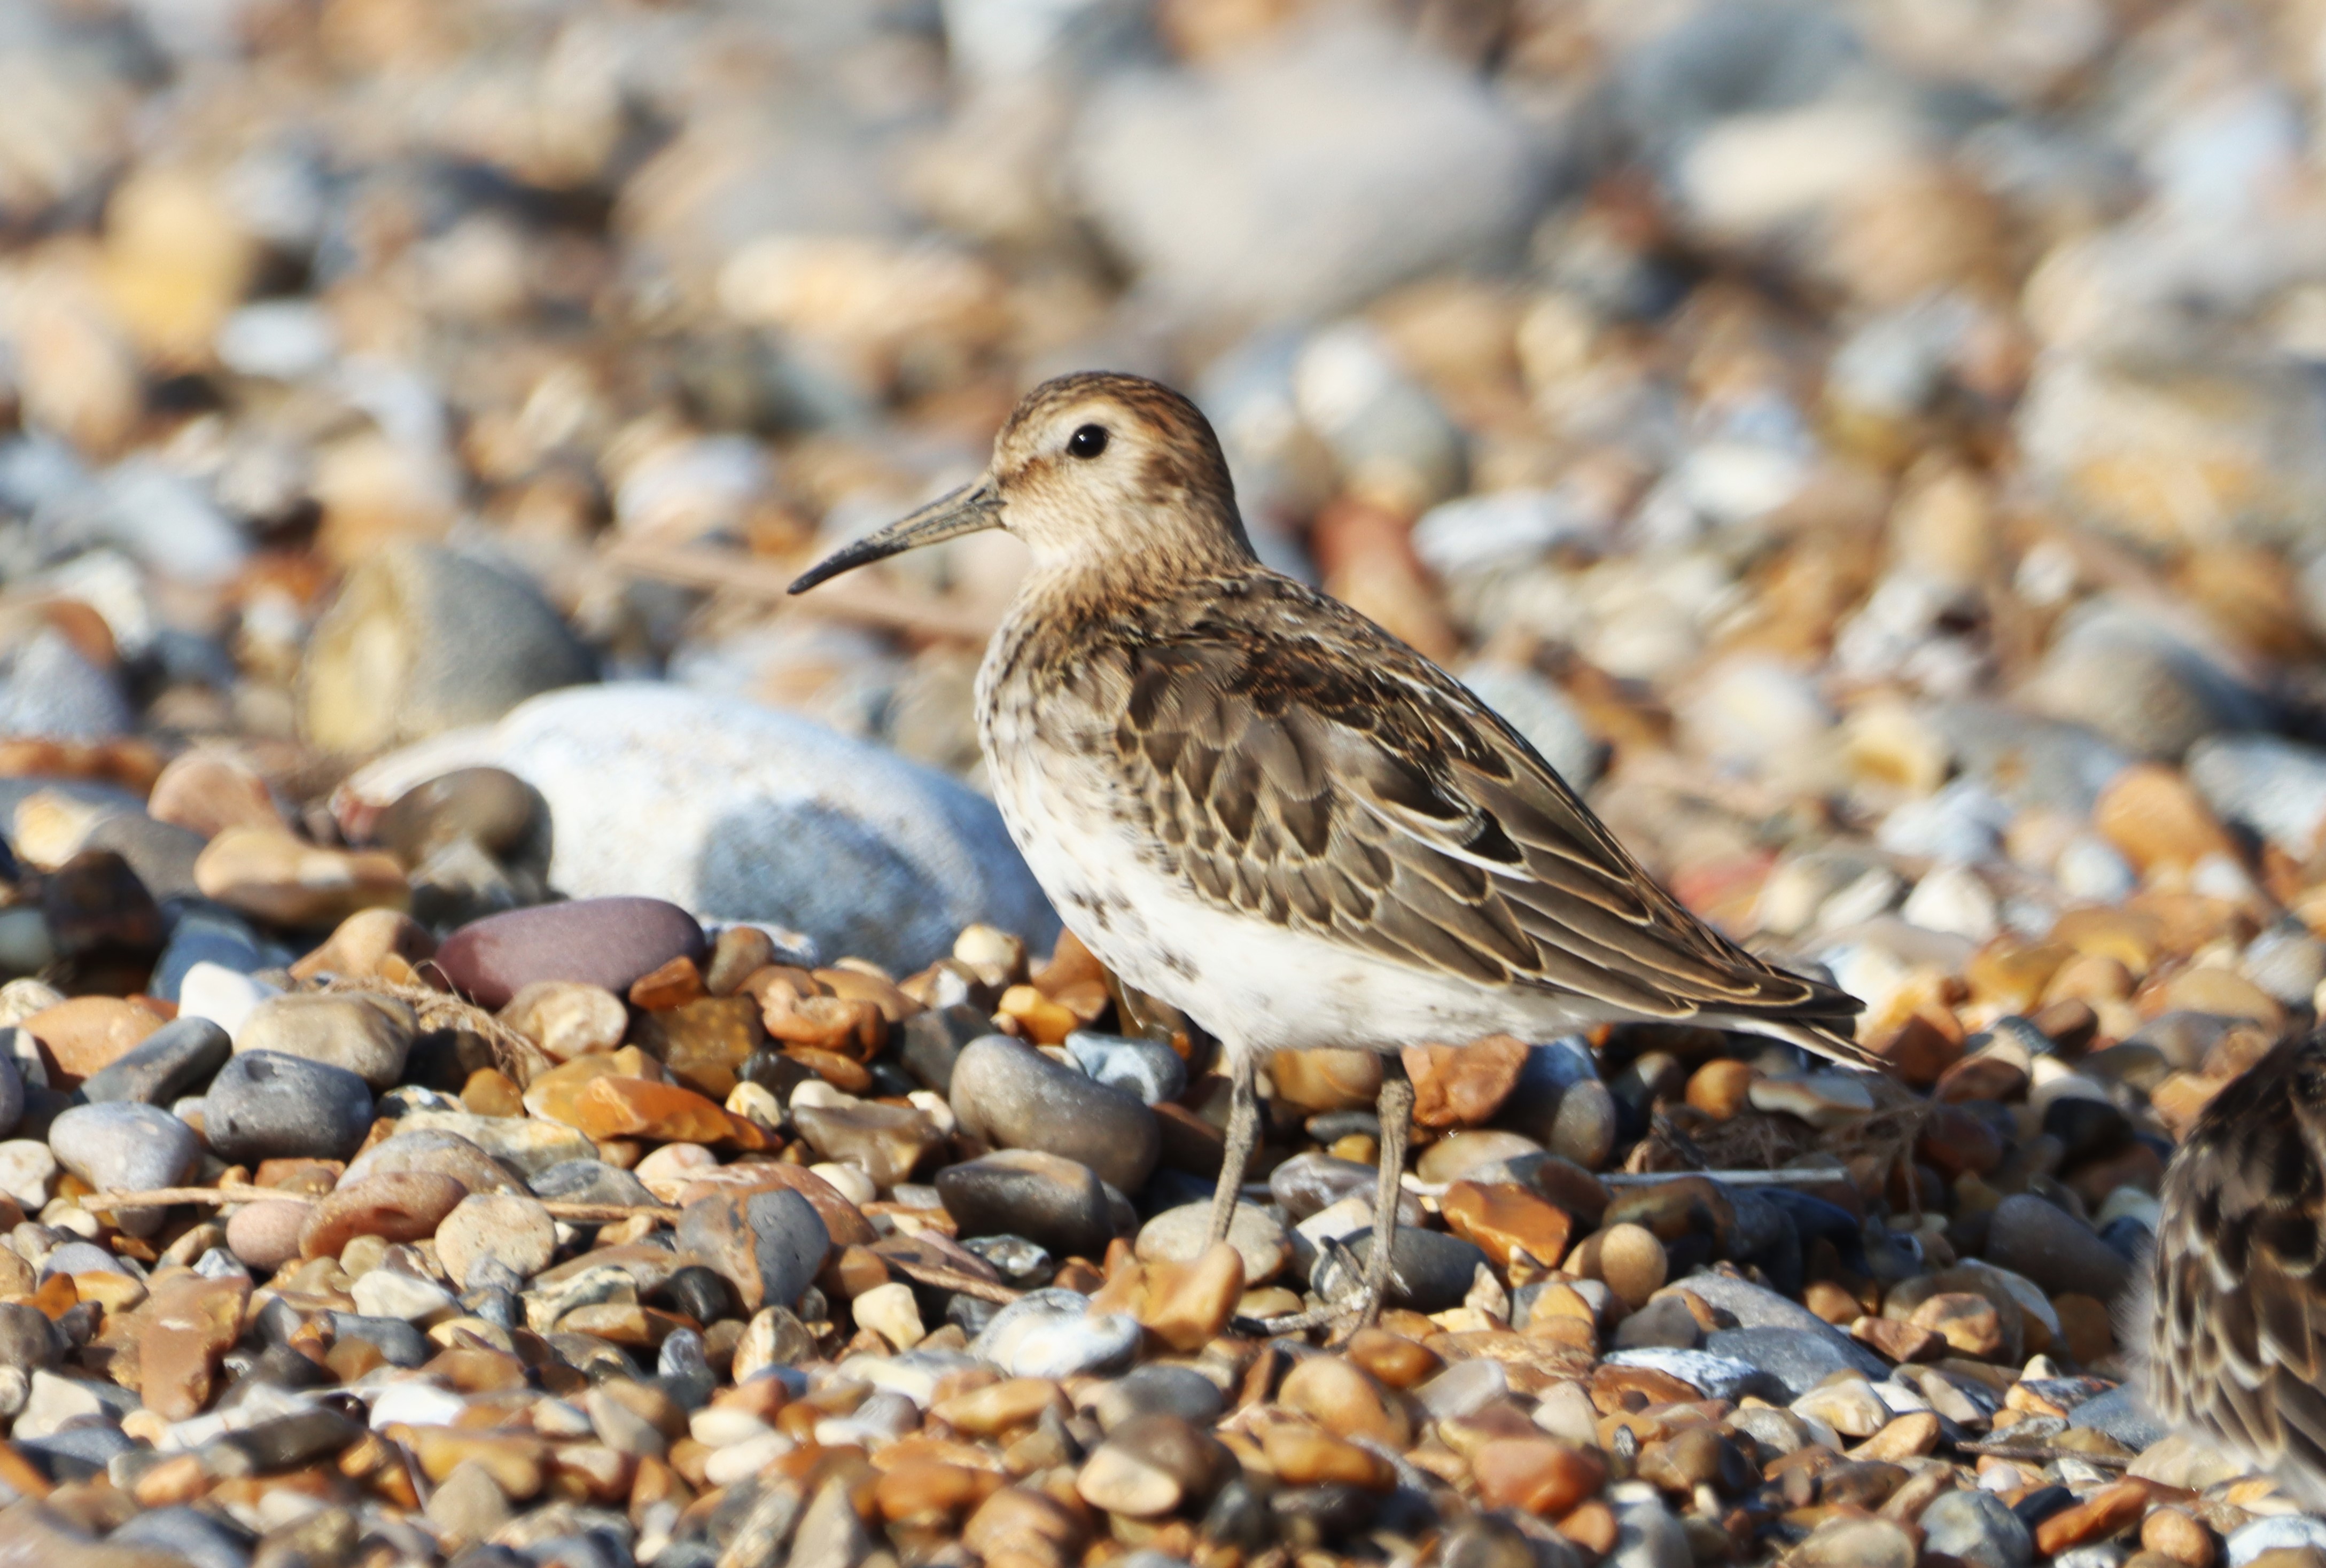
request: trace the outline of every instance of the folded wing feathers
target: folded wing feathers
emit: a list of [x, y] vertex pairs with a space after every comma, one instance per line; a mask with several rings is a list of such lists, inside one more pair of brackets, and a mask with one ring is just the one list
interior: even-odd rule
[[1827, 1025], [1846, 1025], [1856, 1005], [1839, 992], [1770, 967], [1721, 939], [1657, 887], [1528, 745], [1463, 689], [1331, 601], [1312, 600], [1345, 618], [1356, 647], [1335, 647], [1317, 636], [1272, 637], [1264, 623], [1220, 626], [1131, 649], [1115, 747], [1157, 854], [1205, 897], [1404, 963], [1495, 985], [1539, 986], [1592, 997], [1645, 1016], [1801, 1023], [1804, 1044], [1834, 1056], [1864, 1057]]

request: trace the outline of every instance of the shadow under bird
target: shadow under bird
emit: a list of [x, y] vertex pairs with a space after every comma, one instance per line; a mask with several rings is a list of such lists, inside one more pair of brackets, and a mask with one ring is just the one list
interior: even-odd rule
[[[793, 593], [906, 550], [982, 530], [1003, 528], [1030, 547], [1032, 568], [984, 656], [977, 682], [977, 723], [996, 801], [1012, 837], [1065, 922], [1121, 979], [1183, 1010], [1223, 1042], [1234, 1088], [1211, 1234], [1224, 1239], [1257, 1131], [1256, 1065], [1277, 1050], [1363, 1047], [1384, 1055], [1377, 1215], [1357, 1315], [1372, 1322], [1387, 1287], [1413, 1091], [1399, 1061], [1403, 1047], [1507, 1033], [1535, 1041], [1607, 1021], [1686, 1021], [1773, 1035], [1846, 1063], [1876, 1065], [1845, 1033], [1860, 1004], [1834, 988], [1772, 967], [1715, 933], [1654, 882], [1527, 741], [1453, 677], [1347, 606], [1260, 564], [1248, 542], [1216, 436], [1196, 405], [1157, 382], [1092, 372], [1049, 380], [1028, 394], [1000, 431], [986, 475], [837, 552], [796, 580]], [[1331, 1309], [1270, 1325], [1278, 1331], [1329, 1321]]]

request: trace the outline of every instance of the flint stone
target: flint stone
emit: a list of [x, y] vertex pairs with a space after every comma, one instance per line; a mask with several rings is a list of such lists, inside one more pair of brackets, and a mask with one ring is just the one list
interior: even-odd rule
[[[1482, 1248], [1447, 1233], [1400, 1226], [1394, 1236], [1387, 1301], [1425, 1314], [1447, 1310], [1461, 1304], [1474, 1283], [1476, 1267], [1488, 1260]], [[1345, 1276], [1321, 1258], [1311, 1275], [1311, 1289], [1329, 1302], [1352, 1297], [1359, 1291], [1374, 1239], [1370, 1226], [1347, 1237], [1344, 1243], [1357, 1266], [1354, 1274]]]
[[812, 1282], [832, 1248], [830, 1235], [814, 1205], [794, 1189], [780, 1188], [742, 1195], [719, 1195], [698, 1200], [681, 1211], [677, 1237], [680, 1251], [694, 1255], [733, 1284], [747, 1311], [756, 1313], [764, 1305], [793, 1306]]
[[591, 657], [528, 578], [497, 562], [424, 543], [403, 541], [384, 544], [359, 562], [313, 629], [301, 675], [302, 722], [310, 738], [328, 750], [358, 756], [493, 719], [535, 694], [591, 680]]
[[2041, 1198], [2023, 1193], [2005, 1198], [1990, 1217], [1985, 1252], [1987, 1262], [2025, 1276], [2052, 1295], [2077, 1292], [2110, 1302], [2122, 1291], [2133, 1269], [2128, 1260], [2098, 1236], [2088, 1225]]
[[57, 1116], [50, 1129], [49, 1145], [60, 1165], [100, 1192], [113, 1189], [138, 1191], [172, 1187], [200, 1162], [200, 1145], [191, 1128], [164, 1109], [148, 1105], [124, 1102], [72, 1107]]
[[107, 1536], [107, 1545], [144, 1546], [168, 1551], [198, 1568], [247, 1568], [255, 1536], [209, 1514], [186, 1506], [172, 1506], [137, 1514]]
[[629, 1205], [651, 1205], [659, 1202], [632, 1173], [595, 1159], [575, 1159], [554, 1164], [531, 1177], [526, 1184], [535, 1196], [545, 1201]]
[[1113, 1233], [1109, 1202], [1101, 1179], [1087, 1166], [1068, 1158], [1033, 1150], [1005, 1150], [949, 1166], [938, 1174], [935, 1186], [945, 1211], [956, 1222], [960, 1237], [1012, 1236], [1026, 1239], [1057, 1257], [1102, 1257]]
[[1135, 1098], [1062, 1066], [1019, 1039], [993, 1034], [970, 1043], [955, 1062], [948, 1100], [962, 1129], [1001, 1148], [1034, 1149], [1078, 1162], [1122, 1192], [1134, 1192], [1143, 1186], [1159, 1157], [1160, 1139], [1153, 1110]]
[[213, 1152], [229, 1161], [252, 1164], [269, 1158], [348, 1158], [369, 1131], [373, 1112], [372, 1092], [359, 1076], [340, 1067], [272, 1052], [237, 1053], [217, 1073], [203, 1101], [204, 1136]]
[[1065, 1048], [1087, 1075], [1103, 1085], [1131, 1095], [1149, 1107], [1177, 1099], [1186, 1089], [1186, 1064], [1170, 1046], [1157, 1042], [1077, 1031], [1068, 1035]]
[[596, 1158], [596, 1146], [579, 1130], [536, 1118], [495, 1118], [459, 1110], [419, 1109], [405, 1114], [395, 1137], [399, 1138], [418, 1132], [446, 1132], [464, 1140], [526, 1178], [566, 1160]]
[[358, 992], [345, 993], [302, 993], [274, 997], [257, 1005], [233, 1035], [235, 1052], [273, 1052], [340, 1067], [357, 1074], [376, 1094], [397, 1085], [419, 1025], [411, 1005], [390, 997]]
[[526, 780], [549, 803], [556, 830], [549, 880], [577, 898], [643, 892], [731, 920], [770, 921], [805, 932], [823, 952], [858, 954], [901, 974], [945, 955], [962, 927], [982, 922], [1020, 933], [1037, 949], [1053, 942], [1058, 924], [991, 803], [945, 776], [805, 719], [739, 699], [643, 682], [606, 684], [545, 695], [523, 704], [488, 732], [380, 760], [349, 781], [356, 797], [383, 804], [449, 765], [498, 765]]
[[1049, 1288], [1028, 1293], [997, 1313], [971, 1346], [971, 1354], [1001, 1368], [1011, 1376], [1062, 1378], [1127, 1366], [1140, 1342], [1140, 1326], [1127, 1313], [1087, 1316], [1089, 1298], [1071, 1290]]
[[[233, 1053], [233, 1044], [224, 1029], [207, 1018], [183, 1017], [167, 1023], [121, 1057], [84, 1081], [80, 1090], [88, 1102], [132, 1101], [165, 1107], [200, 1090]], [[0, 1132], [5, 1132], [9, 1118], [0, 1113]], [[0, 1102], [5, 1102], [5, 1090], [0, 1090]]]
[[365, 1150], [348, 1164], [337, 1185], [341, 1188], [381, 1175], [416, 1173], [449, 1176], [472, 1193], [513, 1193], [524, 1190], [523, 1184], [472, 1141], [447, 1130], [399, 1127], [390, 1137]]

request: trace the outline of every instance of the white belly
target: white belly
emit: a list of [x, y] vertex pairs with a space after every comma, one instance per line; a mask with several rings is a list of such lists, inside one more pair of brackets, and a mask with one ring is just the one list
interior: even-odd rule
[[1598, 1019], [1571, 1014], [1548, 993], [1493, 988], [1418, 970], [1250, 915], [1222, 911], [1147, 863], [1114, 814], [1098, 804], [1109, 785], [1094, 765], [1009, 743], [988, 748], [989, 772], [1008, 829], [1064, 922], [1121, 979], [1179, 1008], [1236, 1050], [1264, 1053], [1280, 1049], [1354, 1048], [1391, 1051], [1423, 1043], [1461, 1044], [1499, 1031], [1542, 1038]]

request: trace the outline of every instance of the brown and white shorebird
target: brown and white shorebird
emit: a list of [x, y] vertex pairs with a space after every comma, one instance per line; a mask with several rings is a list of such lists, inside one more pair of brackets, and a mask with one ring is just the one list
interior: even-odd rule
[[2216, 1096], [2200, 1115], [2167, 1172], [2151, 1278], [2153, 1303], [2128, 1308], [2126, 1327], [2146, 1330], [2148, 1396], [2157, 1415], [2269, 1472], [2308, 1509], [2326, 1508], [2326, 1034], [2284, 1041]]
[[1001, 428], [985, 476], [831, 556], [792, 584], [793, 593], [902, 551], [979, 530], [1004, 528], [1030, 547], [1032, 569], [985, 654], [976, 686], [980, 735], [997, 802], [1011, 835], [1066, 924], [1125, 982], [1183, 1010], [1223, 1042], [1234, 1090], [1211, 1234], [1224, 1238], [1257, 1129], [1256, 1065], [1277, 1050], [1364, 1047], [1383, 1054], [1378, 1204], [1359, 1317], [1371, 1322], [1386, 1288], [1413, 1091], [1398, 1060], [1402, 1047], [1507, 1033], [1535, 1041], [1609, 1020], [1686, 1020], [1771, 1035], [1843, 1062], [1872, 1063], [1843, 1034], [1859, 1004], [1833, 988], [1770, 967], [1707, 928], [1651, 879], [1525, 739], [1454, 678], [1347, 606], [1259, 564], [1244, 533], [1218, 441], [1195, 404], [1158, 383], [1124, 375], [1080, 373], [1037, 386]]

